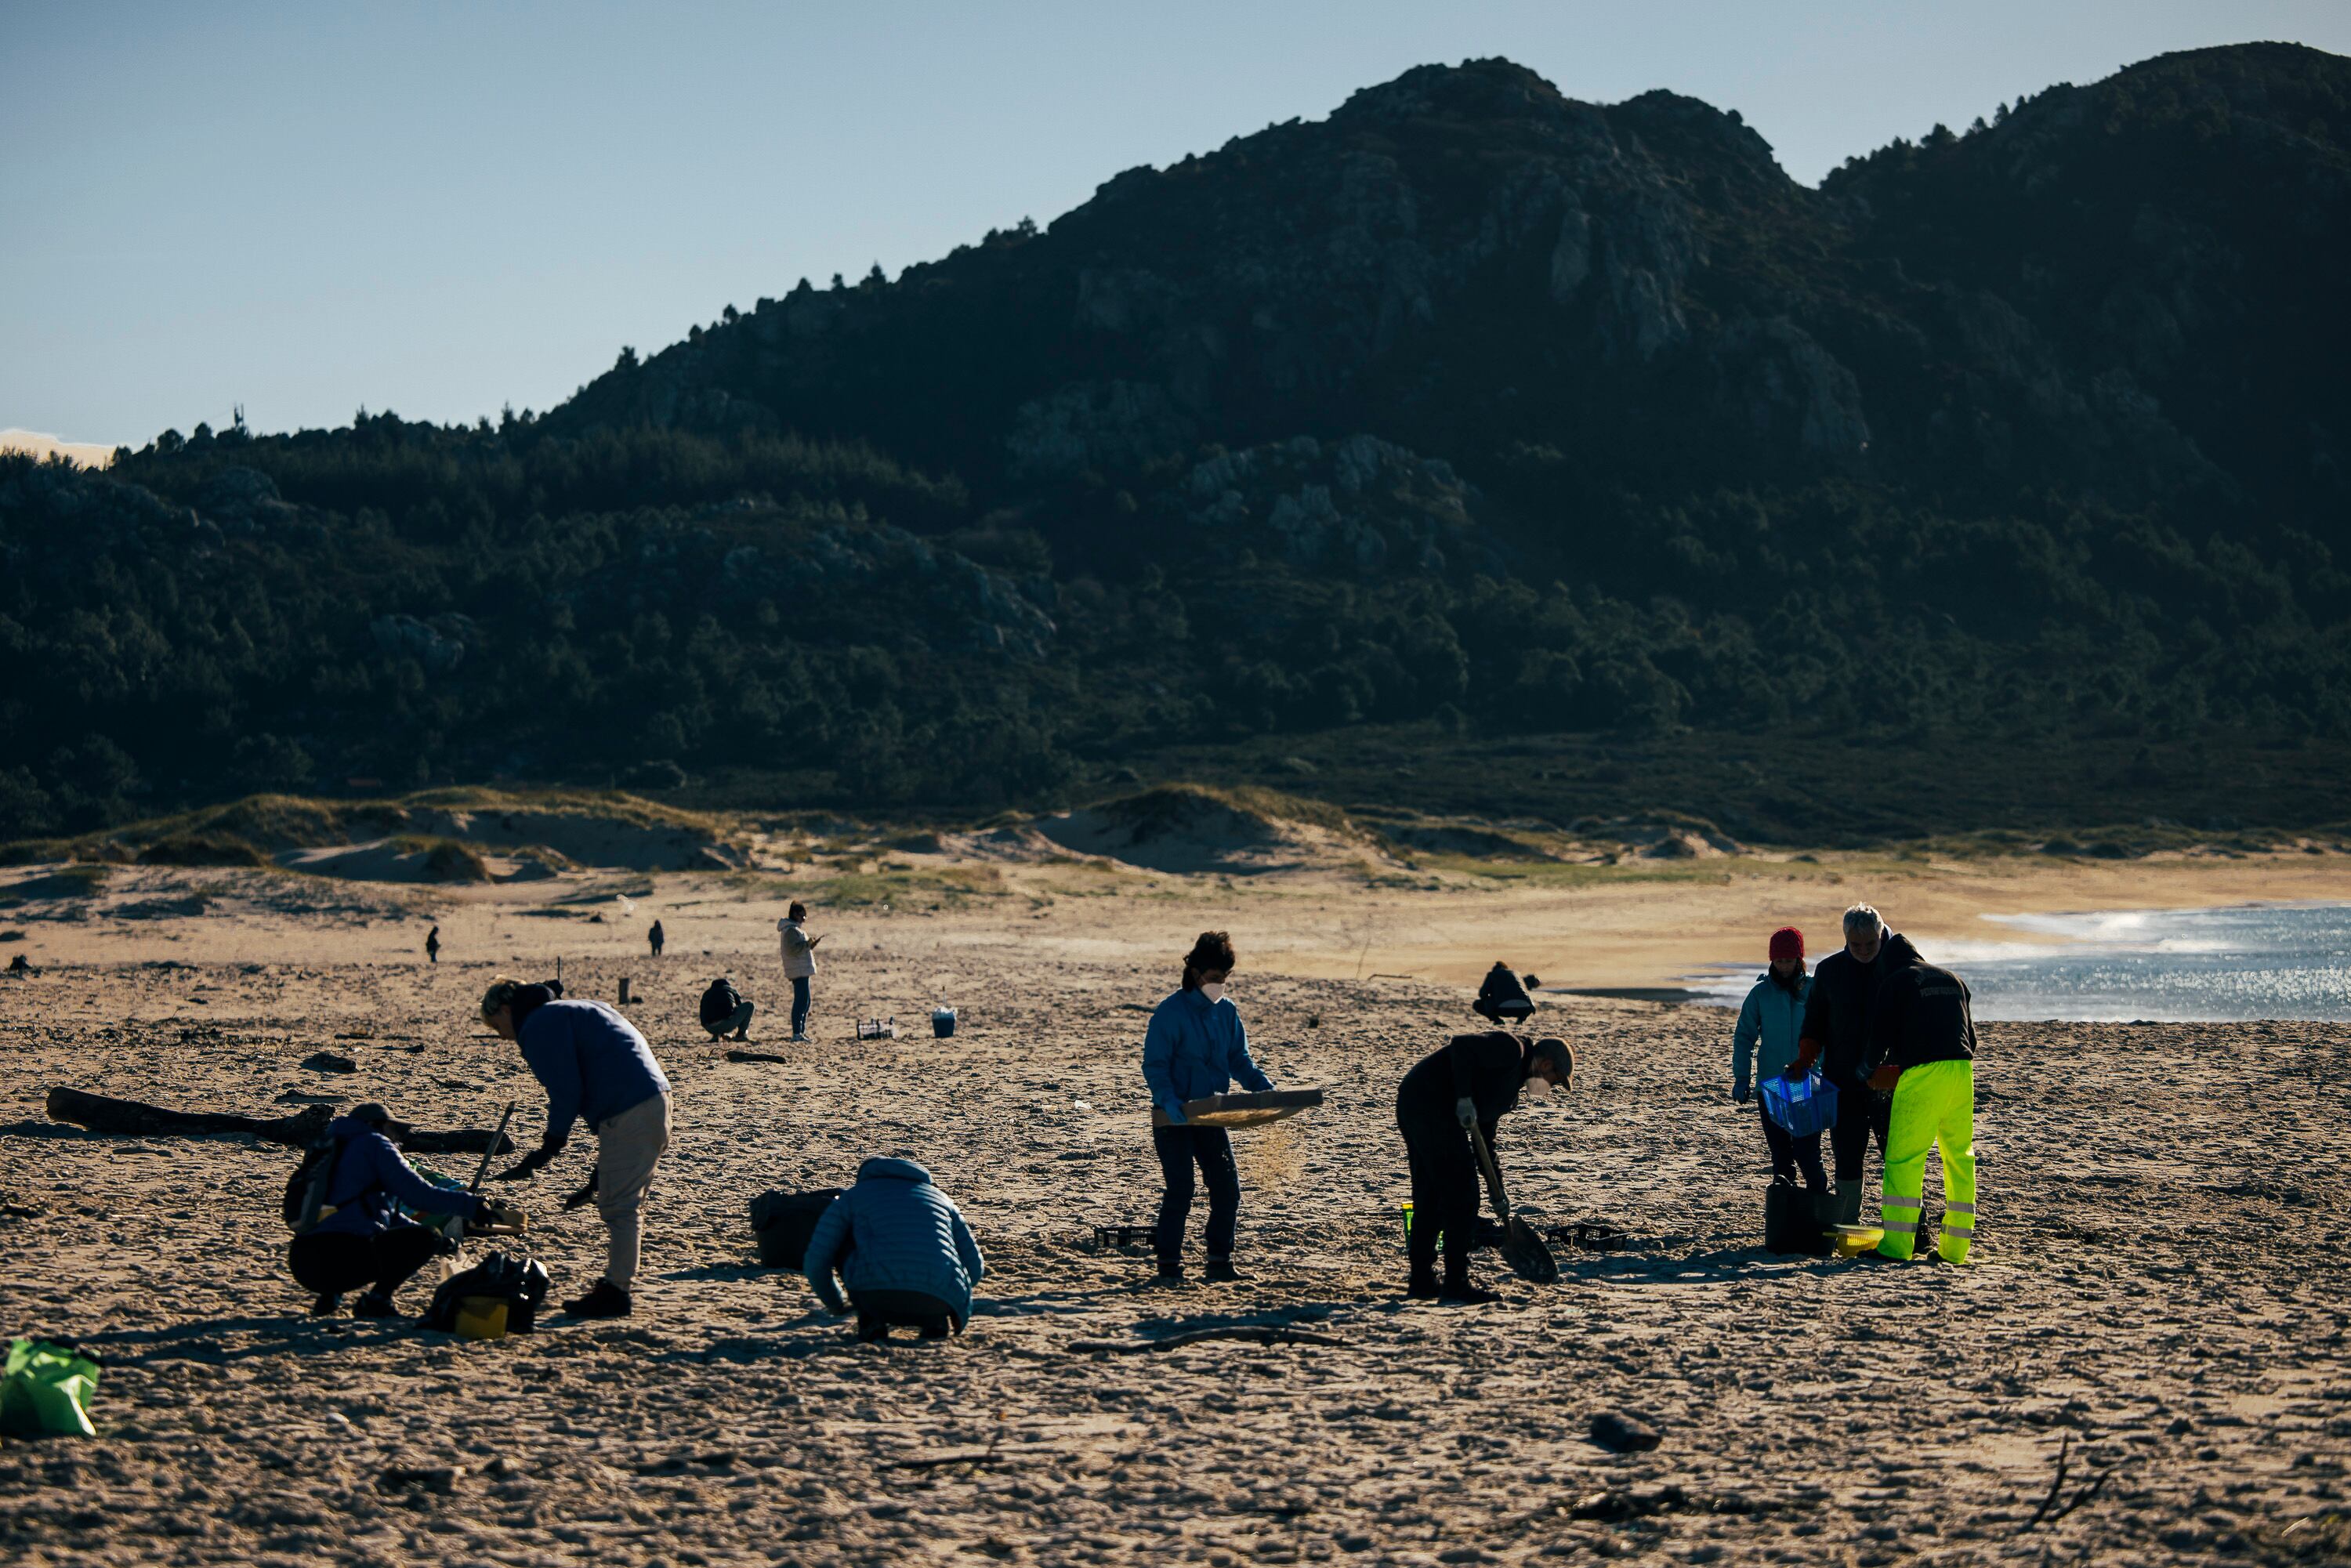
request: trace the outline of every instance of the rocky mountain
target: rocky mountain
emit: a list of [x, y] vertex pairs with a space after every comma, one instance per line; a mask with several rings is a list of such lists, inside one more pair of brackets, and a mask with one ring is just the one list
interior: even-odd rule
[[1000, 233], [885, 284], [793, 291], [595, 382], [553, 419], [558, 431], [641, 422], [853, 435], [1004, 498], [1089, 473], [1126, 476], [1196, 448], [1371, 434], [1541, 504], [1601, 484], [1676, 488], [1834, 475], [2001, 501], [2024, 486], [2087, 488], [2117, 506], [2202, 494], [2343, 510], [2346, 393], [2329, 371], [2351, 346], [2339, 269], [2351, 240], [2351, 64], [2309, 49], [2266, 44], [2161, 57], [2089, 88], [2055, 87], [1981, 129], [1885, 148], [1810, 191], [1789, 178], [1740, 116], [1664, 91], [1606, 107], [1578, 102], [1506, 60], [1423, 68], [1357, 94], [1322, 122], [1280, 125], [1166, 168], [1129, 170], [1044, 231]]
[[[465, 430], [369, 415], [339, 431], [167, 433], [99, 477], [0, 457], [0, 836], [88, 826], [149, 804], [330, 780], [735, 779], [737, 796], [858, 805], [1029, 801], [1163, 758], [1194, 772], [1262, 739], [1388, 724], [1443, 745], [1492, 732], [1606, 736], [1634, 747], [1721, 737], [1743, 833], [1823, 831], [1816, 800], [1777, 783], [1772, 756], [1957, 752], [2020, 778], [2076, 741], [2210, 754], [2351, 739], [2350, 399], [2350, 61], [2289, 45], [2252, 45], [2167, 57], [1859, 157], [1813, 190], [1792, 182], [1740, 116], [1666, 91], [1592, 106], [1504, 60], [1426, 68], [1167, 168], [1126, 171], [1042, 231], [1026, 222], [899, 276], [759, 299], [644, 359], [631, 350], [559, 409]], [[1724, 801], [1694, 797], [1651, 803], [1731, 820]], [[1440, 805], [1479, 809], [1478, 768]], [[1559, 821], [1598, 809], [1560, 787]], [[2151, 756], [2130, 787], [2167, 788]]]

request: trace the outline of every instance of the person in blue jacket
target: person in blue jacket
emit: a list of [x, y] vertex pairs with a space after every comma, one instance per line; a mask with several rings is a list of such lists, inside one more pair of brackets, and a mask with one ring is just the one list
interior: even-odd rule
[[492, 1179], [523, 1180], [553, 1160], [563, 1149], [576, 1123], [585, 1121], [599, 1140], [593, 1179], [594, 1200], [609, 1229], [606, 1271], [587, 1293], [564, 1303], [564, 1312], [583, 1318], [620, 1318], [632, 1312], [632, 1286], [640, 1261], [642, 1210], [659, 1161], [672, 1140], [670, 1085], [643, 1036], [618, 1011], [599, 1000], [564, 1000], [551, 985], [523, 985], [501, 977], [485, 992], [481, 1018], [497, 1035], [518, 1043], [525, 1061], [548, 1094], [547, 1127], [539, 1148]]
[[[1768, 947], [1769, 966], [1745, 998], [1734, 1031], [1732, 1099], [1741, 1105], [1758, 1095], [1762, 1081], [1772, 1076], [1802, 1077], [1798, 1064], [1802, 1023], [1813, 981], [1806, 970], [1803, 935], [1797, 927], [1784, 926], [1771, 934]], [[1796, 1182], [1800, 1168], [1817, 1213], [1828, 1214], [1832, 1202], [1822, 1156], [1820, 1133], [1796, 1138], [1777, 1124], [1765, 1110], [1761, 1116], [1775, 1181]]]
[[1237, 959], [1226, 932], [1202, 932], [1185, 961], [1181, 988], [1158, 1004], [1146, 1029], [1142, 1067], [1154, 1105], [1153, 1140], [1165, 1177], [1165, 1190], [1153, 1238], [1160, 1284], [1181, 1282], [1184, 1232], [1195, 1193], [1194, 1166], [1197, 1166], [1208, 1191], [1210, 1212], [1206, 1232], [1207, 1280], [1218, 1283], [1239, 1279], [1231, 1260], [1240, 1202], [1239, 1184], [1228, 1134], [1224, 1129], [1187, 1124], [1183, 1108], [1187, 1102], [1226, 1092], [1235, 1079], [1251, 1092], [1270, 1092], [1275, 1084], [1250, 1057], [1244, 1023], [1223, 990]]
[[[803, 1272], [820, 1300], [835, 1313], [855, 1311], [859, 1341], [884, 1341], [891, 1326], [916, 1327], [925, 1340], [962, 1333], [970, 1314], [972, 1287], [985, 1276], [985, 1262], [965, 1218], [921, 1166], [904, 1158], [874, 1157], [861, 1164], [856, 1184], [827, 1207], [811, 1235], [804, 1255]], [[848, 1287], [846, 1302], [833, 1280], [837, 1269]]]
[[352, 1310], [359, 1318], [388, 1318], [396, 1314], [392, 1294], [442, 1249], [443, 1235], [402, 1215], [400, 1205], [419, 1212], [518, 1227], [524, 1219], [521, 1210], [468, 1191], [430, 1184], [409, 1165], [391, 1138], [405, 1131], [383, 1105], [370, 1102], [329, 1124], [331, 1166], [316, 1223], [292, 1240], [288, 1262], [296, 1282], [315, 1294], [311, 1314], [330, 1317], [339, 1308], [343, 1292], [367, 1286]]

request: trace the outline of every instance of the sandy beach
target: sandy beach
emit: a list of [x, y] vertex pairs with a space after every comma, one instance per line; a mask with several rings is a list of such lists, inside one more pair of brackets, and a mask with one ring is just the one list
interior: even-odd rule
[[[690, 874], [588, 874], [457, 892], [239, 873], [118, 869], [77, 920], [6, 919], [43, 973], [0, 985], [0, 1187], [28, 1217], [0, 1219], [0, 1321], [81, 1342], [105, 1356], [97, 1441], [0, 1445], [0, 1550], [24, 1563], [595, 1561], [811, 1563], [1186, 1562], [2332, 1562], [2351, 1552], [2351, 1366], [2342, 1292], [2324, 1263], [2344, 1244], [2351, 1030], [2330, 1025], [1986, 1025], [1978, 1080], [1984, 1238], [1967, 1269], [1780, 1259], [1760, 1249], [1763, 1150], [1753, 1111], [1729, 1103], [1727, 1013], [1590, 998], [1546, 1001], [1541, 1020], [1582, 1052], [1580, 1092], [1506, 1120], [1499, 1152], [1520, 1204], [1631, 1231], [1625, 1251], [1567, 1254], [1557, 1287], [1520, 1284], [1480, 1255], [1502, 1304], [1460, 1310], [1401, 1301], [1404, 1165], [1392, 1094], [1410, 1062], [1471, 1022], [1463, 982], [1499, 956], [1554, 984], [1652, 984], [1790, 918], [1826, 934], [1846, 901], [1868, 895], [1922, 941], [1999, 911], [2341, 895], [2340, 856], [2033, 868], [1794, 864], [1592, 886], [1368, 888], [1327, 876], [1182, 877], [1068, 865], [1013, 867], [986, 892], [828, 913], [814, 1044], [785, 1045], [772, 930], [787, 884]], [[286, 1272], [278, 1201], [292, 1154], [252, 1140], [104, 1137], [45, 1119], [50, 1087], [269, 1116], [319, 1097], [384, 1100], [422, 1127], [486, 1126], [510, 1098], [528, 1145], [544, 1103], [517, 1054], [471, 1021], [493, 972], [545, 973], [559, 953], [572, 993], [611, 998], [621, 977], [675, 1086], [679, 1142], [655, 1185], [636, 1317], [473, 1345], [393, 1323], [309, 1320]], [[1232, 994], [1277, 1082], [1327, 1087], [1322, 1110], [1238, 1138], [1243, 1284], [1150, 1290], [1148, 1259], [1092, 1249], [1094, 1226], [1147, 1222], [1158, 1192], [1136, 1062], [1145, 1009], [1173, 984], [1172, 958], [1202, 925], [1229, 927], [1243, 955]], [[944, 1345], [861, 1347], [794, 1275], [758, 1270], [745, 1210], [761, 1190], [844, 1184], [862, 1156], [916, 1157], [968, 1214], [991, 1266], [969, 1334]], [[585, 1284], [601, 1258], [594, 1215], [553, 1213], [589, 1164], [584, 1144], [517, 1195], [560, 1292]], [[694, 997], [725, 971], [762, 1008], [754, 1040], [784, 1063], [728, 1063], [692, 1023]], [[1337, 1342], [1106, 1353], [1078, 1348], [1228, 1323], [1298, 1326]], [[1614, 1414], [1656, 1428], [1654, 1450], [1618, 1454], [1592, 1441], [1593, 1418]], [[913, 1037], [939, 999], [961, 1010], [952, 1042]], [[859, 1044], [855, 1018], [895, 1014], [905, 1039]], [[321, 1046], [356, 1060], [351, 1075], [300, 1067]], [[429, 917], [448, 946], [437, 967], [415, 951]], [[642, 932], [659, 915], [670, 951], [649, 960]]]

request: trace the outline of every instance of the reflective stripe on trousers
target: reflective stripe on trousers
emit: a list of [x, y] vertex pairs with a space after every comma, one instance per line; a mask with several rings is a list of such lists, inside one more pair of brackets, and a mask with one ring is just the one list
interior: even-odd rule
[[1977, 1208], [1976, 1166], [1973, 1145], [1973, 1082], [1971, 1061], [1931, 1062], [1903, 1071], [1892, 1098], [1881, 1209], [1885, 1236], [1877, 1250], [1884, 1256], [1906, 1260], [1913, 1256], [1921, 1228], [1926, 1158], [1931, 1148], [1940, 1150], [1947, 1202], [1938, 1249], [1942, 1258], [1956, 1264], [1966, 1261], [1972, 1239]]

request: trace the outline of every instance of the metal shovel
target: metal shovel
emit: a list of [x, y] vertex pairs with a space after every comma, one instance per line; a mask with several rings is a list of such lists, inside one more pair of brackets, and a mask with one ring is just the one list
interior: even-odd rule
[[1513, 1218], [1499, 1173], [1479, 1125], [1473, 1124], [1468, 1130], [1481, 1166], [1497, 1215], [1506, 1235], [1499, 1249], [1505, 1261], [1520, 1278], [1538, 1283], [1555, 1283], [1561, 1274], [1558, 1263], [1546, 1239], [1524, 1220]]

